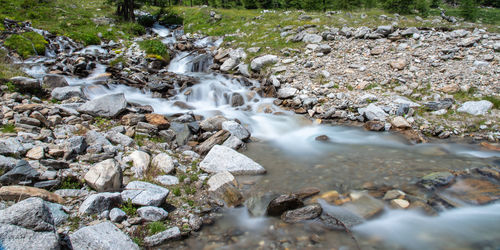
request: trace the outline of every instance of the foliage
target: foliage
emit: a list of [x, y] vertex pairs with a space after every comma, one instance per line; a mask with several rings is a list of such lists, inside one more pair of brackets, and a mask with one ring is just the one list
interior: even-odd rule
[[195, 194], [196, 192], [196, 188], [188, 186], [185, 186], [184, 189], [185, 193], [189, 195]]
[[418, 10], [419, 14], [424, 17], [430, 16], [429, 15], [430, 7], [428, 2], [426, 1], [428, 0], [416, 0], [416, 4], [415, 9]]
[[13, 124], [7, 123], [9, 124], [5, 124], [1, 126], [1, 132], [4, 133], [14, 133], [16, 132], [15, 125]]
[[164, 44], [159, 40], [146, 40], [138, 43], [141, 49], [145, 51], [148, 54], [156, 55], [160, 55], [165, 61], [169, 61], [170, 60], [170, 56], [168, 51], [166, 45]]
[[149, 235], [153, 235], [166, 230], [166, 227], [164, 223], [160, 221], [155, 221], [157, 222], [152, 222], [149, 224], [148, 225], [148, 229]]
[[120, 205], [121, 210], [122, 210], [129, 216], [135, 216], [137, 213], [137, 208], [132, 202], [129, 198], [126, 202], [122, 203], [121, 207]]
[[478, 17], [478, 5], [476, 1], [477, 0], [461, 0], [460, 8], [460, 12], [461, 16], [465, 18], [465, 20], [472, 21], [476, 21]]
[[434, 8], [434, 9], [439, 7], [439, 6], [441, 2], [441, 0], [431, 0], [430, 7], [430, 8]]
[[154, 24], [156, 20], [155, 20], [154, 16], [150, 15], [142, 15], [137, 17], [137, 23], [145, 27], [152, 27]]
[[180, 196], [181, 195], [181, 191], [179, 187], [173, 187], [172, 189], [172, 193], [176, 196]]
[[401, 14], [410, 14], [412, 9], [412, 5], [413, 7], [415, 3], [415, 0], [386, 0], [384, 6], [384, 8], [391, 12], [393, 12]]
[[69, 177], [65, 177], [62, 181], [58, 189], [79, 189], [83, 187], [82, 182], [77, 179], [78, 178]]
[[498, 109], [500, 109], [500, 97], [492, 96], [487, 96], [482, 99], [489, 101], [493, 103], [493, 108]]
[[20, 55], [24, 58], [27, 58], [33, 55], [45, 55], [45, 46], [49, 43], [41, 35], [35, 32], [27, 32], [20, 34], [14, 34], [8, 37], [4, 42], [5, 46], [16, 51]]
[[79, 216], [72, 216], [67, 219], [67, 223], [69, 224], [69, 230], [72, 231], [76, 231], [80, 226], [80, 222], [81, 220]]
[[5, 82], [5, 86], [7, 86], [7, 91], [10, 92], [16, 92], [17, 90], [16, 86], [11, 82], [7, 82], [6, 84]]

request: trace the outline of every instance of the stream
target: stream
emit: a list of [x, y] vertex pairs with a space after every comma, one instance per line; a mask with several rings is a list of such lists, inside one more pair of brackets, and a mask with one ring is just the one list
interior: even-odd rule
[[[316, 124], [308, 119], [275, 106], [272, 98], [262, 98], [251, 88], [260, 85], [256, 80], [245, 82], [238, 78], [209, 72], [208, 67], [212, 60], [210, 54], [180, 52], [169, 62], [168, 71], [197, 78], [200, 82], [184, 90], [178, 88], [178, 95], [169, 99], [155, 98], [152, 93], [124, 85], [105, 85], [95, 84], [105, 72], [107, 66], [97, 63], [92, 73], [86, 78], [66, 77], [69, 85], [85, 85], [85, 92], [90, 99], [113, 93], [124, 93], [127, 101], [152, 106], [155, 113], [170, 115], [189, 112], [206, 117], [221, 115], [231, 119], [237, 119], [252, 133], [252, 141], [242, 153], [262, 165], [268, 171], [264, 176], [238, 176], [246, 201], [270, 193], [286, 193], [313, 186], [323, 191], [336, 190], [340, 193], [362, 189], [364, 185], [403, 187], [409, 183], [415, 183], [423, 176], [432, 172], [467, 169], [486, 166], [499, 166], [500, 152], [487, 151], [476, 145], [451, 142], [413, 145], [400, 135], [388, 132], [371, 132], [358, 128]], [[278, 219], [255, 215], [260, 211], [250, 213], [246, 207], [225, 209], [222, 217], [217, 220], [213, 226], [207, 226], [196, 234], [181, 242], [170, 243], [165, 246], [195, 249], [206, 247], [210, 249], [288, 248], [293, 249], [312, 247], [334, 249], [439, 249], [500, 249], [500, 203], [478, 206], [464, 203], [462, 207], [454, 209], [444, 209], [436, 216], [429, 216], [414, 210], [394, 210], [387, 207], [382, 215], [352, 228], [352, 236], [344, 231], [331, 231], [318, 227], [314, 221], [296, 224], [286, 224]], [[40, 78], [47, 73], [42, 63], [56, 53], [48, 52], [46, 57], [25, 61], [25, 72], [34, 77]], [[183, 32], [174, 32], [160, 25], [155, 25], [152, 30], [170, 47]], [[194, 46], [201, 48], [219, 47], [223, 39], [204, 38], [197, 41]], [[96, 45], [72, 53], [110, 53], [107, 49]], [[236, 93], [243, 96], [244, 106], [231, 107], [230, 97]], [[322, 202], [323, 211], [336, 210], [335, 206]], [[180, 101], [189, 105], [190, 109], [184, 109], [175, 104]], [[319, 141], [314, 138], [325, 134], [330, 141]]]

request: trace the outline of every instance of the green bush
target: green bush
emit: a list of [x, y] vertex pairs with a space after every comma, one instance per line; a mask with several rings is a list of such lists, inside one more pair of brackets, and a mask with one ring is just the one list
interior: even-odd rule
[[27, 58], [34, 55], [44, 55], [45, 53], [46, 45], [49, 43], [41, 35], [35, 32], [27, 32], [20, 34], [14, 34], [10, 36], [5, 40], [4, 45], [9, 48], [16, 51], [20, 55], [24, 58]]
[[407, 14], [411, 13], [412, 7], [413, 5], [414, 7], [414, 0], [387, 0], [384, 5], [384, 8], [389, 11], [401, 14]]
[[165, 25], [182, 25], [184, 21], [183, 18], [177, 15], [173, 14], [168, 14], [160, 17], [159, 22], [160, 24]]
[[85, 32], [80, 31], [76, 32], [73, 32], [69, 34], [69, 37], [75, 40], [80, 41], [86, 45], [86, 46], [91, 45], [98, 45], [101, 43], [101, 39], [98, 37], [96, 33], [90, 32]]
[[441, 2], [441, 0], [431, 0], [430, 8], [438, 8]]
[[143, 41], [140, 41], [139, 44], [140, 48], [150, 55], [158, 55], [162, 57], [165, 61], [169, 61], [170, 59], [169, 53], [165, 44], [164, 44], [159, 40], [147, 40]]
[[427, 17], [429, 14], [430, 9], [429, 4], [427, 1], [428, 0], [416, 0], [416, 4], [415, 9], [418, 10], [419, 14], [424, 17]]
[[460, 12], [461, 16], [465, 18], [465, 20], [470, 21], [476, 21], [478, 16], [478, 5], [476, 1], [477, 0], [462, 0], [460, 6]]
[[137, 17], [137, 23], [145, 27], [152, 27], [154, 24], [156, 20], [155, 19], [152, 15], [142, 15]]

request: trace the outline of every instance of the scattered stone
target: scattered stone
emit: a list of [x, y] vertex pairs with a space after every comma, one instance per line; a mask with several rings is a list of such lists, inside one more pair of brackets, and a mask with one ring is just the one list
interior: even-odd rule
[[400, 116], [396, 116], [398, 117], [393, 118], [391, 122], [392, 125], [397, 128], [401, 128], [403, 129], [410, 128], [411, 126], [404, 117]]
[[278, 98], [283, 99], [287, 99], [295, 96], [295, 94], [299, 91], [295, 88], [280, 88], [278, 91], [277, 96], [278, 94]]
[[6, 139], [0, 139], [0, 154], [5, 155], [10, 155], [19, 157], [20, 156], [24, 154], [27, 150], [17, 139], [13, 138], [8, 138]]
[[122, 182], [122, 170], [117, 161], [113, 159], [109, 159], [96, 164], [92, 167], [89, 170], [85, 175], [84, 178], [88, 185], [99, 192], [104, 192], [117, 191], [121, 188]]
[[145, 118], [149, 124], [157, 126], [158, 129], [161, 130], [165, 130], [169, 128], [170, 127], [170, 123], [169, 122], [165, 117], [164, 115], [156, 114], [145, 114]]
[[178, 239], [181, 237], [181, 233], [178, 227], [173, 227], [162, 232], [155, 234], [155, 235], [144, 238], [144, 245], [149, 246], [149, 247], [156, 246], [168, 241]]
[[33, 168], [31, 166], [27, 161], [23, 160], [19, 160], [14, 168], [9, 171], [1, 176], [0, 179], [0, 183], [4, 185], [8, 185], [17, 184], [21, 182], [32, 181], [38, 178], [40, 174], [40, 173]]
[[248, 130], [238, 123], [234, 121], [226, 121], [222, 123], [222, 129], [229, 131], [231, 134], [241, 140], [245, 140], [249, 138], [250, 136], [250, 134]]
[[179, 184], [179, 180], [176, 176], [168, 175], [160, 175], [162, 176], [157, 176], [154, 180], [162, 185], [166, 186], [170, 186]]
[[106, 210], [109, 210], [116, 207], [122, 203], [122, 198], [120, 193], [101, 193], [97, 194], [90, 195], [80, 206], [79, 211], [80, 214], [99, 214]]
[[402, 70], [407, 66], [407, 61], [405, 59], [399, 58], [399, 59], [392, 61], [389, 63], [390, 65], [393, 69]]
[[7, 208], [0, 211], [0, 224], [8, 224], [22, 227], [28, 229], [36, 231], [55, 231], [54, 221], [51, 214], [49, 209], [46, 205], [45, 201], [40, 198], [33, 197], [24, 200], [13, 205]]
[[369, 104], [366, 108], [362, 108], [358, 109], [358, 112], [362, 115], [364, 115], [368, 120], [372, 120], [385, 121], [387, 114], [384, 110], [375, 104], [371, 103], [373, 104]]
[[401, 199], [394, 199], [390, 201], [390, 203], [393, 208], [400, 209], [405, 209], [409, 207], [410, 205], [410, 204], [407, 200]]
[[151, 163], [151, 166], [161, 171], [165, 174], [169, 174], [174, 170], [175, 166], [174, 162], [172, 158], [172, 157], [165, 153], [160, 153], [154, 157]]
[[200, 123], [200, 128], [205, 131], [220, 131], [222, 128], [222, 124], [223, 122], [228, 121], [225, 117], [219, 115], [217, 116], [211, 117], [204, 120]]
[[290, 210], [285, 212], [281, 215], [281, 219], [286, 222], [289, 223], [295, 223], [307, 220], [310, 220], [318, 217], [321, 215], [322, 209], [320, 205], [318, 204], [314, 204], [293, 210]]
[[113, 208], [109, 213], [109, 217], [112, 222], [119, 223], [126, 219], [127, 216], [125, 212], [119, 208]]
[[430, 188], [438, 186], [445, 186], [449, 184], [454, 180], [455, 176], [449, 172], [437, 172], [426, 175], [418, 182], [422, 185], [427, 188]]
[[457, 109], [458, 112], [464, 112], [468, 113], [472, 115], [485, 115], [487, 111], [491, 109], [493, 107], [493, 103], [489, 101], [485, 100], [480, 100], [482, 101], [469, 101], [465, 102], [462, 106]]
[[137, 178], [143, 178], [145, 174], [149, 167], [151, 158], [148, 153], [141, 151], [137, 150], [130, 154], [129, 157], [133, 164], [132, 170], [133, 170], [135, 174], [133, 175]]
[[168, 215], [168, 212], [161, 208], [156, 207], [152, 206], [144, 206], [146, 207], [142, 207], [137, 210], [138, 215], [143, 219], [147, 221], [158, 221], [166, 219]]
[[42, 86], [43, 88], [52, 90], [53, 89], [60, 87], [64, 87], [69, 86], [69, 85], [64, 76], [60, 75], [52, 74], [47, 74], [43, 77]]
[[384, 207], [384, 203], [368, 195], [364, 194], [360, 194], [360, 197], [357, 197], [357, 199], [353, 199], [353, 201], [349, 203], [345, 203], [345, 204], [341, 206], [346, 209], [353, 212], [366, 219], [368, 219], [378, 214], [383, 211]]
[[265, 56], [258, 57], [252, 60], [250, 66], [252, 70], [257, 72], [259, 71], [265, 66], [277, 63], [279, 59], [278, 58], [277, 56], [273, 55], [263, 55]]
[[123, 111], [124, 111], [127, 105], [127, 102], [123, 93], [118, 94], [113, 94], [100, 97], [87, 102], [79, 107], [77, 110], [78, 112], [95, 116], [112, 118], [115, 117]]
[[403, 191], [395, 189], [394, 190], [390, 190], [386, 192], [383, 198], [383, 200], [388, 200], [399, 199], [404, 198], [406, 194]]
[[28, 198], [35, 197], [40, 198], [47, 201], [63, 204], [65, 202], [63, 198], [61, 198], [58, 194], [52, 193], [46, 190], [34, 187], [22, 186], [4, 186], [0, 188], [0, 200], [9, 200], [16, 201], [23, 200]]
[[40, 160], [40, 159], [44, 158], [44, 147], [42, 146], [38, 146], [31, 149], [26, 153], [26, 157], [30, 159], [36, 160]]
[[212, 196], [223, 201], [228, 207], [235, 207], [241, 205], [243, 201], [243, 197], [237, 188], [238, 184], [236, 180], [232, 174], [226, 171], [215, 174], [209, 178], [207, 183], [209, 187], [208, 191], [211, 192]]
[[131, 200], [132, 204], [143, 206], [161, 206], [164, 202], [169, 193], [168, 189], [150, 183], [139, 181], [133, 181], [128, 184], [125, 189], [121, 194], [122, 199], [125, 201]]
[[303, 202], [296, 196], [292, 194], [290, 195], [281, 195], [271, 201], [268, 206], [266, 212], [267, 215], [272, 216], [280, 216], [285, 212], [291, 210], [293, 210], [304, 206]]

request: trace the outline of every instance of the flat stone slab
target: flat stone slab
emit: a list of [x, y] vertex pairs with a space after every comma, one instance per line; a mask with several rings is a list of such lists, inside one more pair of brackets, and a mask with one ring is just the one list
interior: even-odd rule
[[217, 173], [225, 171], [232, 173], [230, 174], [241, 175], [264, 174], [266, 171], [262, 166], [246, 156], [230, 148], [223, 146], [215, 145], [200, 164], [200, 168], [207, 172], [212, 173]]
[[104, 222], [96, 225], [84, 227], [69, 236], [71, 244], [74, 249], [87, 249], [91, 250], [96, 249], [119, 250], [130, 249], [140, 249], [131, 239], [110, 222]]
[[144, 206], [160, 206], [165, 200], [169, 193], [168, 189], [160, 186], [145, 182], [139, 181], [133, 181], [128, 184], [125, 189], [121, 194], [123, 201], [131, 200], [132, 204]]

